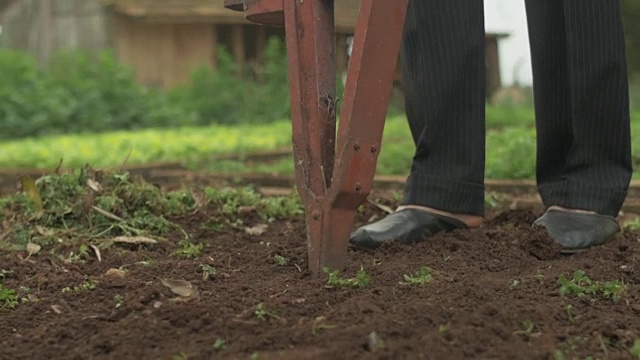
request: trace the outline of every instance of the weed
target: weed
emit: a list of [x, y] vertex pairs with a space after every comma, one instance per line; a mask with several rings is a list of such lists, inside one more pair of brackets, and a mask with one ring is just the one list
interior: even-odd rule
[[404, 193], [400, 191], [394, 190], [391, 194], [392, 200], [397, 203], [398, 203], [403, 200], [404, 194]]
[[261, 320], [266, 321], [269, 317], [277, 319], [282, 319], [274, 313], [267, 310], [262, 303], [259, 303], [256, 307], [253, 314]]
[[280, 266], [286, 266], [289, 264], [290, 260], [289, 258], [277, 254], [275, 255], [274, 256], [274, 261]]
[[622, 230], [625, 232], [632, 232], [636, 231], [640, 229], [640, 219], [634, 219], [625, 223]]
[[573, 295], [580, 297], [587, 295], [596, 295], [598, 294], [604, 298], [617, 303], [627, 291], [627, 285], [618, 280], [610, 281], [603, 283], [591, 280], [585, 273], [583, 270], [576, 270], [573, 274], [572, 279], [567, 279], [564, 275], [560, 275], [558, 282], [560, 283], [560, 296]]
[[96, 289], [99, 283], [97, 280], [93, 280], [87, 279], [78, 285], [73, 287], [74, 288], [69, 287], [65, 287], [60, 291], [64, 293], [73, 291], [76, 292], [87, 291], [91, 291]]
[[450, 330], [451, 323], [447, 323], [446, 324], [442, 324], [438, 325], [438, 332], [441, 334], [443, 334]]
[[217, 338], [215, 341], [213, 346], [214, 350], [219, 351], [220, 351], [225, 349], [227, 345], [225, 340], [222, 338]]
[[533, 332], [534, 328], [535, 330], [535, 325], [532, 321], [528, 320], [524, 320], [522, 324], [523, 329], [522, 330], [514, 331], [513, 334], [520, 334], [529, 337], [536, 335], [539, 335], [539, 333], [535, 334]]
[[181, 248], [176, 253], [187, 258], [194, 258], [199, 257], [201, 253], [204, 245], [202, 244], [194, 244], [187, 240], [183, 240], [180, 242]]
[[13, 308], [18, 305], [18, 298], [15, 290], [6, 288], [0, 283], [0, 310], [7, 308]]
[[423, 285], [431, 282], [433, 278], [431, 274], [432, 269], [428, 268], [429, 267], [422, 266], [415, 276], [408, 275], [404, 274], [404, 279], [406, 284], [415, 285]]
[[336, 327], [335, 325], [326, 324], [325, 321], [327, 320], [326, 317], [322, 316], [315, 318], [315, 319], [312, 324], [312, 334], [315, 336], [319, 334], [322, 330], [328, 329], [332, 329]]
[[291, 195], [284, 197], [270, 197], [261, 199], [260, 203], [257, 210], [262, 219], [270, 222], [281, 219], [289, 219], [299, 217], [304, 214], [300, 198], [297, 193], [293, 192]]
[[627, 285], [622, 282], [618, 280], [610, 281], [604, 283], [599, 290], [604, 298], [616, 302], [620, 301], [621, 297], [627, 292]]
[[633, 345], [629, 350], [630, 354], [634, 357], [640, 359], [640, 338], [639, 338], [635, 340]]
[[63, 261], [66, 263], [74, 263], [82, 261], [90, 257], [88, 246], [84, 245], [80, 245], [79, 249], [77, 253], [71, 252], [70, 252], [68, 257]]
[[485, 194], [485, 205], [489, 208], [493, 209], [498, 207], [507, 197], [506, 195], [495, 192], [492, 191]]
[[328, 274], [327, 287], [333, 287], [337, 286], [342, 287], [358, 287], [362, 288], [366, 286], [370, 283], [371, 279], [369, 275], [365, 271], [362, 265], [355, 278], [346, 279], [339, 277], [339, 270], [330, 271], [327, 267], [323, 268], [323, 271]]
[[124, 296], [123, 296], [120, 294], [116, 294], [114, 297], [115, 307], [118, 308], [124, 303]]
[[206, 264], [202, 264], [201, 263], [200, 268], [203, 274], [203, 280], [207, 280], [211, 277], [215, 276], [217, 273], [217, 269], [214, 267], [210, 265]]
[[188, 356], [185, 352], [181, 352], [180, 354], [173, 355], [171, 359], [172, 360], [188, 360], [189, 357]]
[[570, 304], [569, 304], [565, 306], [565, 313], [566, 313], [568, 317], [570, 322], [574, 324], [577, 319], [577, 318], [573, 311], [573, 306]]

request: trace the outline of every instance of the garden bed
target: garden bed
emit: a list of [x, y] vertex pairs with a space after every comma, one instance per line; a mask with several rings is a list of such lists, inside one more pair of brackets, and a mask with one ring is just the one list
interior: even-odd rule
[[[531, 359], [639, 358], [640, 354], [640, 245], [638, 231], [628, 230], [604, 246], [570, 256], [561, 255], [545, 232], [530, 229], [538, 211], [490, 208], [488, 222], [480, 229], [438, 235], [424, 243], [407, 247], [392, 243], [374, 252], [350, 250], [346, 267], [329, 285], [327, 273], [317, 278], [307, 274], [304, 222], [298, 211], [285, 216], [264, 216], [264, 204], [248, 205], [239, 200], [230, 211], [228, 193], [224, 204], [200, 199], [197, 206], [165, 218], [177, 226], [160, 237], [147, 233], [145, 238], [125, 237], [130, 242], [115, 242], [107, 238], [92, 237], [40, 242], [40, 251], [15, 249], [0, 251], [0, 301], [0, 334], [0, 358], [15, 359], [227, 359], [418, 359], [456, 359], [460, 358]], [[385, 215], [379, 207], [368, 203], [359, 211], [358, 225]], [[40, 221], [31, 219], [33, 244], [48, 231]], [[389, 193], [374, 193], [371, 198], [377, 203], [393, 207], [395, 201]], [[4, 216], [2, 230], [12, 230], [11, 218]]]

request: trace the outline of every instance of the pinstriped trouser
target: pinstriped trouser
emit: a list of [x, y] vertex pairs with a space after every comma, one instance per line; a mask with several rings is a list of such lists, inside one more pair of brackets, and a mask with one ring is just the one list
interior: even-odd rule
[[[628, 83], [619, 0], [526, 0], [527, 18], [532, 61], [537, 135], [536, 173], [538, 189], [546, 206], [557, 205], [596, 211], [602, 214], [617, 215], [625, 198], [632, 172]], [[407, 116], [416, 147], [411, 172], [407, 182], [403, 203], [422, 205], [453, 212], [483, 215], [484, 211], [485, 117], [484, 17], [482, 0], [411, 0], [409, 8], [401, 55]]]

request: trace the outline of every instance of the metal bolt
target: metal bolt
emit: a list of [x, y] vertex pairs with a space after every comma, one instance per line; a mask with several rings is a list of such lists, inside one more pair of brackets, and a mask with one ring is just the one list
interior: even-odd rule
[[357, 150], [356, 151], [360, 149], [360, 145], [358, 144], [354, 144], [353, 148], [355, 149], [353, 150]]
[[376, 153], [378, 149], [376, 148], [378, 147], [372, 146], [370, 150], [372, 154], [373, 153]]
[[356, 184], [355, 188], [356, 192], [360, 192], [362, 188], [360, 184], [361, 183], [356, 183]]

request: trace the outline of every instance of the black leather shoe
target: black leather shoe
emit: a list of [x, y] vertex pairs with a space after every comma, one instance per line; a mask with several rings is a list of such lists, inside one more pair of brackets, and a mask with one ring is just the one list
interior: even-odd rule
[[568, 253], [577, 252], [595, 246], [603, 244], [620, 231], [620, 227], [614, 217], [597, 214], [580, 213], [557, 210], [547, 210], [544, 214], [533, 223], [533, 226], [541, 226], [547, 229], [551, 237], [563, 247], [563, 252]]
[[350, 243], [357, 248], [375, 249], [387, 241], [392, 240], [399, 240], [400, 243], [407, 244], [423, 241], [427, 236], [440, 232], [467, 228], [466, 224], [459, 220], [417, 209], [407, 208], [390, 214], [381, 220], [361, 227], [352, 233], [350, 239]]

